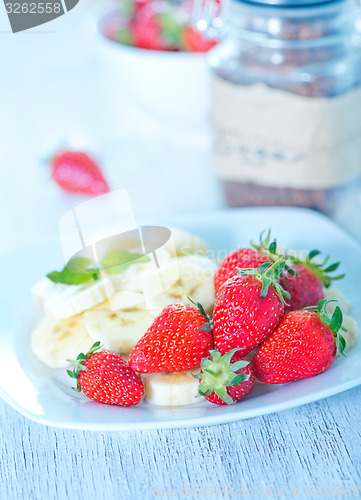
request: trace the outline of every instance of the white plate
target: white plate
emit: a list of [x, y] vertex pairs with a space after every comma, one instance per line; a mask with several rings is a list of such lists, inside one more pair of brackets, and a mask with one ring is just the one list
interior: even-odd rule
[[[0, 394], [7, 402], [24, 415], [42, 424], [72, 428], [99, 430], [132, 430], [136, 429], [197, 426], [225, 423], [266, 414], [308, 403], [349, 389], [361, 383], [360, 361], [361, 343], [351, 350], [347, 358], [338, 359], [326, 372], [314, 378], [278, 386], [257, 385], [250, 395], [238, 404], [227, 406], [219, 406], [204, 402], [194, 406], [175, 408], [158, 408], [143, 403], [136, 407], [126, 408], [98, 404], [70, 390], [71, 382], [63, 371], [48, 369], [34, 358], [30, 349], [30, 338], [31, 330], [41, 315], [33, 304], [30, 293], [30, 286], [46, 273], [62, 264], [59, 240], [55, 239], [29, 248], [24, 248], [1, 259], [2, 281], [6, 286], [1, 287], [0, 300]], [[247, 245], [251, 239], [257, 241], [261, 231], [270, 227], [279, 244], [283, 244], [289, 248], [308, 249], [318, 248], [331, 256], [332, 261], [341, 260], [341, 271], [346, 273], [346, 278], [338, 283], [339, 288], [351, 302], [352, 314], [356, 320], [361, 321], [361, 295], [358, 290], [361, 279], [361, 247], [336, 225], [322, 215], [303, 209], [275, 208], [254, 208], [250, 209], [236, 209], [168, 218], [139, 222], [151, 224], [167, 224], [184, 228], [201, 236], [208, 240], [212, 249], [221, 255], [237, 247]]]

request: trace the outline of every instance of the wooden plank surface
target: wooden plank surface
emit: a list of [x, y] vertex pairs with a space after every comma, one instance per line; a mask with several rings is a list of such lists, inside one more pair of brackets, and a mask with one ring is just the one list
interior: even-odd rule
[[45, 499], [115, 499], [188, 498], [310, 498], [320, 497], [355, 498], [361, 495], [361, 386], [349, 391], [318, 402], [278, 413], [231, 424], [187, 429], [153, 430], [116, 433], [85, 432], [45, 427], [26, 419], [1, 401], [0, 406], [1, 427], [0, 432], [1, 463], [0, 500]]

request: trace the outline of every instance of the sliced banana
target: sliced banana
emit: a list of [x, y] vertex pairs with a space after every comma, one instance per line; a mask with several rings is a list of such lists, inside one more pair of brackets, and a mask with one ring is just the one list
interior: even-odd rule
[[167, 372], [143, 374], [142, 379], [145, 389], [145, 400], [149, 403], [158, 406], [183, 406], [197, 404], [205, 399], [202, 397], [196, 397], [199, 385], [199, 380], [193, 377], [192, 374], [199, 373], [199, 368], [188, 371], [180, 372]]
[[325, 298], [329, 301], [336, 301], [334, 302], [329, 302], [326, 306], [327, 313], [331, 316], [334, 311], [336, 306], [338, 305], [343, 313], [346, 314], [350, 311], [350, 306], [347, 300], [343, 294], [335, 287], [332, 286], [324, 289], [324, 294]]
[[155, 317], [145, 309], [129, 309], [111, 310], [109, 303], [105, 303], [84, 313], [84, 320], [89, 334], [94, 341], [100, 341], [105, 348], [120, 353], [129, 353], [138, 341], [144, 334], [151, 325]]
[[32, 333], [31, 342], [32, 351], [39, 360], [51, 368], [62, 368], [68, 365], [67, 359], [75, 359], [80, 352], [87, 352], [94, 342], [89, 335], [82, 316], [75, 316], [71, 318], [63, 320], [55, 320], [48, 316], [43, 318]]
[[[167, 265], [171, 258], [168, 252], [162, 248], [156, 250], [155, 255], [149, 255], [149, 261], [144, 263], [132, 264], [124, 273], [117, 275], [108, 275], [102, 271], [100, 280], [94, 281], [92, 280], [80, 285], [68, 285], [60, 283], [55, 283], [47, 278], [45, 278], [35, 284], [32, 290], [35, 302], [46, 312], [56, 319], [61, 319], [68, 318], [81, 313], [109, 299], [114, 302], [111, 307], [117, 310], [120, 296], [114, 296], [119, 292], [123, 291], [140, 293], [143, 289], [143, 282], [146, 276], [157, 271], [161, 267]], [[138, 298], [133, 304], [128, 303], [126, 307], [135, 306], [139, 303]]]
[[201, 255], [205, 255], [208, 249], [207, 243], [202, 239], [198, 237], [183, 230], [175, 228], [168, 228], [171, 229], [171, 239], [162, 247], [169, 252], [172, 257], [188, 255], [193, 254]]
[[342, 326], [347, 329], [346, 330], [346, 331], [341, 330], [342, 335], [346, 341], [346, 349], [347, 351], [351, 349], [356, 343], [357, 342], [358, 330], [357, 321], [356, 323], [355, 319], [348, 315], [344, 315], [343, 318], [343, 322]]
[[108, 298], [112, 296], [117, 291], [126, 291], [143, 292], [143, 284], [145, 279], [163, 267], [165, 267], [171, 261], [171, 257], [167, 250], [162, 247], [157, 249], [154, 254], [148, 254], [149, 261], [147, 262], [133, 263], [124, 273], [108, 276], [112, 287], [108, 289]]
[[214, 275], [217, 269], [217, 263], [208, 257], [197, 255], [191, 255], [172, 259], [168, 266], [164, 267], [145, 279], [143, 291], [148, 310], [155, 315], [159, 314], [164, 307], [172, 303], [180, 303], [191, 304], [189, 298], [196, 302], [200, 302], [206, 311], [210, 311], [214, 303]]
[[69, 285], [58, 283], [54, 283], [47, 278], [35, 284], [32, 290], [35, 302], [46, 312], [55, 319], [64, 319], [81, 313], [87, 309], [91, 308], [104, 301], [108, 298], [107, 289], [107, 279], [100, 279], [96, 281], [90, 281], [80, 285]]

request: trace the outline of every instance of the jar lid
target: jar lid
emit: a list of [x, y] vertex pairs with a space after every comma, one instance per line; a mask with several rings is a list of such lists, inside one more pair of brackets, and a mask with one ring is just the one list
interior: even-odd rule
[[322, 4], [331, 3], [340, 3], [340, 1], [346, 1], [344, 0], [237, 0], [241, 3], [252, 4], [263, 6], [297, 7], [299, 8], [313, 6], [317, 6]]

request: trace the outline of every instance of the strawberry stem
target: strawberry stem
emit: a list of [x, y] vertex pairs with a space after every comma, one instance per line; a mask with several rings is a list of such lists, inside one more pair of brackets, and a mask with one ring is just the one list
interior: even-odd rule
[[204, 308], [201, 303], [197, 302], [195, 302], [188, 296], [187, 295], [188, 300], [195, 306], [202, 315], [206, 318], [207, 321], [208, 322], [198, 328], [199, 330], [206, 331], [210, 331], [212, 334], [212, 338], [213, 336], [213, 320], [206, 312]]
[[267, 296], [270, 285], [274, 287], [281, 300], [284, 305], [288, 305], [285, 300], [285, 299], [289, 300], [291, 296], [287, 291], [283, 289], [283, 288], [278, 281], [279, 276], [283, 271], [286, 265], [285, 259], [281, 256], [274, 262], [266, 262], [261, 265], [258, 270], [256, 269], [238, 269], [237, 272], [240, 275], [253, 275], [262, 282], [262, 287], [260, 297], [264, 298]]
[[328, 274], [337, 270], [341, 262], [337, 262], [330, 265], [326, 265], [329, 260], [329, 256], [326, 256], [323, 260], [318, 262], [314, 260], [315, 257], [320, 256], [321, 252], [315, 249], [309, 252], [306, 260], [304, 262], [296, 257], [290, 257], [291, 261], [293, 265], [297, 264], [301, 264], [307, 268], [315, 274], [320, 280], [324, 287], [328, 288], [332, 281], [342, 279], [346, 274], [340, 274], [335, 276], [331, 276]]
[[333, 313], [331, 317], [328, 314], [326, 308], [327, 304], [331, 302], [335, 302], [335, 300], [322, 299], [316, 306], [305, 307], [304, 310], [311, 310], [317, 313], [323, 323], [329, 327], [332, 332], [333, 332], [339, 354], [345, 357], [345, 353], [347, 346], [347, 344], [345, 339], [339, 330], [345, 330], [342, 325], [343, 321], [343, 315], [341, 310], [339, 306], [336, 306]]
[[211, 350], [209, 358], [203, 358], [201, 362], [202, 373], [192, 376], [200, 380], [198, 395], [201, 396], [205, 396], [209, 395], [213, 392], [223, 400], [227, 404], [233, 404], [235, 401], [231, 398], [227, 392], [227, 387], [238, 385], [249, 378], [249, 375], [242, 373], [240, 374], [234, 373], [250, 364], [246, 361], [238, 361], [232, 364], [231, 365], [231, 360], [235, 352], [241, 350], [240, 348], [234, 348], [222, 356], [220, 352], [216, 350]]
[[81, 392], [81, 388], [79, 382], [79, 375], [81, 371], [87, 370], [87, 367], [82, 363], [95, 352], [102, 347], [99, 341], [96, 341], [85, 355], [83, 352], [79, 353], [75, 361], [73, 360], [67, 359], [68, 362], [75, 365], [72, 370], [66, 369], [69, 376], [77, 381], [77, 386], [71, 388], [77, 392]]

